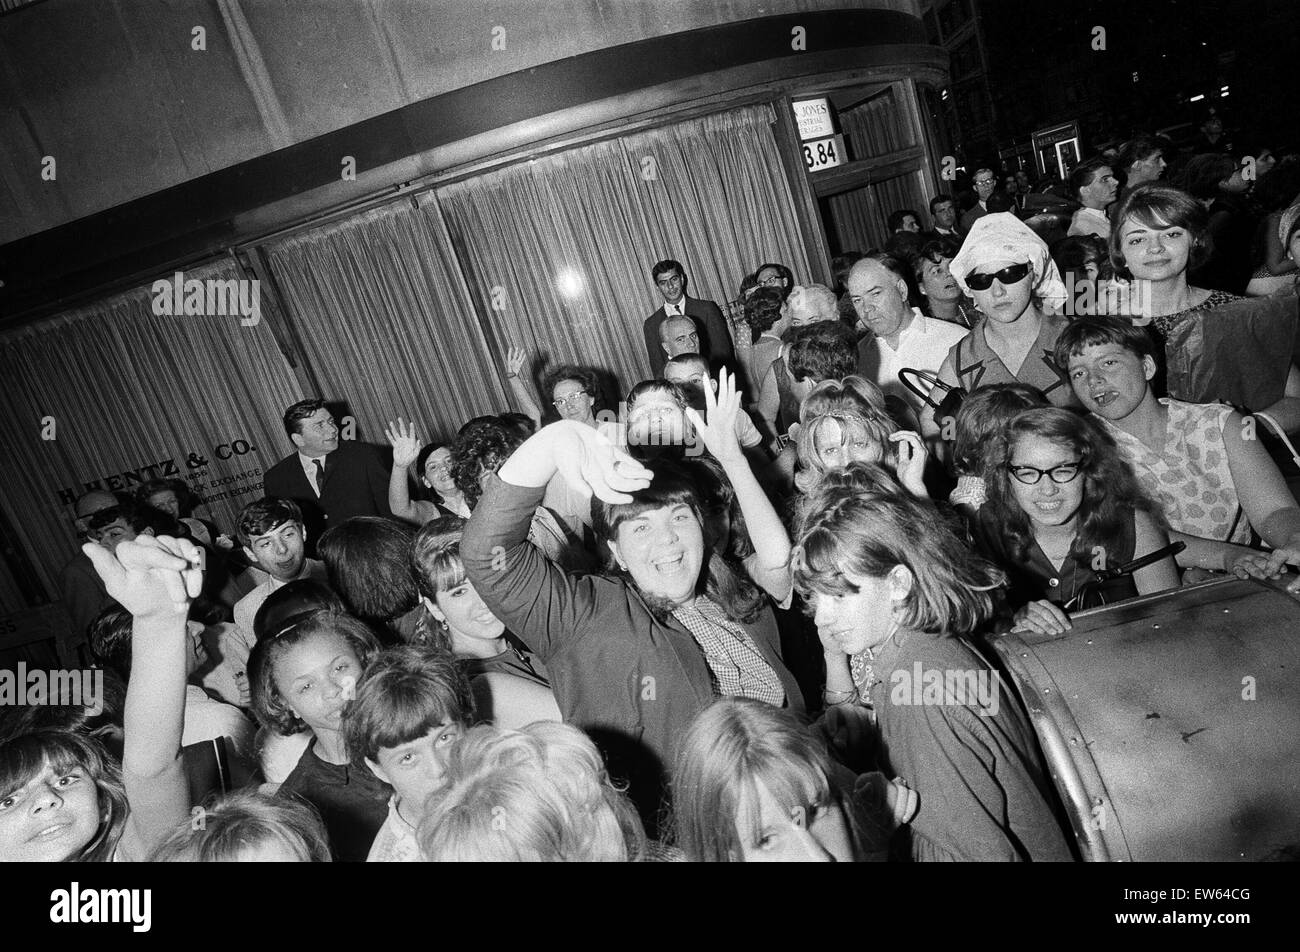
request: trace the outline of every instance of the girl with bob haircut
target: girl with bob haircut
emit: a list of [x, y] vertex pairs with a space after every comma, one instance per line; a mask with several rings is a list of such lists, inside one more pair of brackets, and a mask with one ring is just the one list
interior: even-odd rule
[[765, 862], [854, 861], [858, 849], [847, 812], [831, 779], [834, 769], [824, 742], [791, 712], [742, 698], [722, 698], [699, 714], [683, 742], [673, 778], [673, 813], [677, 846], [694, 862]]
[[426, 859], [432, 862], [625, 862], [640, 859], [645, 846], [645, 834], [631, 804], [611, 781], [598, 750], [581, 729], [558, 723], [538, 723], [513, 732], [484, 725], [470, 729], [450, 751], [444, 786], [430, 796], [417, 835]]
[[314, 809], [302, 801], [277, 798], [244, 789], [216, 799], [202, 808], [202, 824], [197, 830], [189, 819], [157, 847], [149, 858], [149, 862], [331, 862], [330, 849], [324, 826]]
[[[1056, 358], [1067, 368], [1073, 388], [1092, 416], [1116, 442], [1120, 454], [1153, 499], [1158, 501], [1174, 538], [1187, 544], [1178, 561], [1183, 567], [1264, 579], [1279, 578], [1286, 565], [1300, 565], [1300, 510], [1278, 467], [1240, 413], [1222, 404], [1194, 404], [1171, 398], [1158, 399], [1150, 386], [1157, 367], [1146, 330], [1121, 319], [1100, 317], [1078, 320], [1059, 339]], [[1275, 551], [1268, 553], [1249, 547], [1252, 530]], [[1300, 590], [1300, 581], [1292, 581], [1291, 591]]]
[[[1131, 298], [1123, 310], [1137, 325], [1149, 325], [1172, 374], [1176, 366], [1182, 373], [1169, 381], [1168, 396], [1197, 405], [1223, 401], [1272, 414], [1289, 433], [1300, 429], [1300, 373], [1287, 346], [1295, 336], [1294, 303], [1270, 299], [1251, 300], [1223, 291], [1191, 286], [1187, 275], [1207, 260], [1212, 250], [1209, 220], [1204, 204], [1177, 188], [1153, 183], [1134, 188], [1120, 203], [1111, 236], [1111, 257], [1117, 269], [1132, 277]], [[1198, 324], [1206, 341], [1187, 354], [1188, 342], [1195, 340]], [[1158, 393], [1165, 393], [1164, 380], [1156, 380]]]
[[[0, 862], [49, 861], [110, 862], [122, 838], [129, 812], [128, 798], [119, 767], [98, 739], [61, 729], [45, 729], [19, 735], [0, 744]], [[29, 820], [32, 808], [43, 804], [48, 812]], [[43, 832], [42, 825], [53, 829]]]
[[367, 862], [407, 862], [421, 859], [414, 831], [423, 817], [428, 796], [443, 784], [446, 755], [474, 720], [474, 702], [466, 675], [449, 652], [432, 646], [404, 645], [382, 651], [369, 666], [357, 686], [355, 699], [345, 710], [344, 731], [348, 751], [354, 762], [363, 761], [375, 776], [392, 789], [386, 821], [370, 847]]
[[[1039, 408], [1020, 413], [1005, 428], [991, 455], [987, 481], [989, 500], [980, 525], [988, 530], [976, 533], [978, 547], [1011, 574], [1009, 600], [1017, 627], [1042, 634], [1059, 634], [1072, 627], [1064, 610], [1084, 586], [1098, 578], [1097, 570], [1122, 565], [1170, 544], [1162, 516], [1118, 453], [1113, 440], [1083, 416], [1056, 408]], [[1127, 597], [1158, 592], [1180, 585], [1172, 555], [1134, 573]]]
[[[804, 709], [798, 685], [780, 658], [779, 637], [772, 611], [750, 580], [738, 577], [718, 554], [707, 550], [698, 492], [679, 466], [660, 459], [647, 466], [633, 460], [594, 430], [562, 420], [533, 435], [489, 481], [461, 540], [460, 553], [468, 577], [490, 611], [545, 662], [565, 722], [595, 731], [615, 775], [627, 780], [644, 819], [654, 824], [669, 766], [695, 713], [721, 694], [750, 696], [778, 706]], [[707, 422], [688, 407], [685, 415], [736, 491], [758, 558], [756, 576], [776, 576], [789, 561], [789, 537], [754, 476], [736, 439], [734, 418], [741, 404], [732, 376], [723, 371], [717, 395], [705, 387]], [[526, 541], [529, 514], [556, 473], [592, 493], [593, 529], [613, 567], [604, 575], [568, 575]]]
[[489, 610], [468, 578], [459, 552], [466, 520], [446, 516], [423, 527], [416, 538], [412, 553], [412, 566], [427, 614], [420, 631], [421, 642], [439, 647], [463, 661], [481, 718], [500, 727], [517, 728], [539, 720], [560, 720], [560, 712], [552, 692], [547, 669], [528, 648], [506, 630], [505, 625]]
[[[906, 495], [888, 491], [890, 476], [872, 465], [857, 463], [826, 477], [801, 512], [793, 558], [796, 584], [812, 606], [828, 669], [824, 702], [854, 710], [863, 708], [878, 732], [878, 768], [890, 779], [903, 778], [919, 797], [920, 809], [912, 823], [894, 839], [895, 856], [917, 860], [1067, 860], [1073, 858], [1057, 817], [1033, 734], [1012, 693], [1004, 689], [995, 672], [967, 640], [992, 613], [992, 591], [1005, 581], [1003, 572], [970, 553], [932, 507]], [[918, 671], [960, 672], [966, 683], [955, 685], [949, 677], [938, 692], [913, 683]]]
[[885, 409], [884, 399], [879, 389], [863, 377], [851, 375], [839, 380], [825, 380], [815, 386], [801, 406], [799, 428], [795, 441], [797, 456], [801, 469], [795, 478], [796, 487], [803, 493], [810, 493], [825, 473], [843, 468], [852, 462], [879, 463], [889, 455], [890, 443], [897, 443], [897, 454], [889, 463], [906, 489], [919, 498], [928, 498], [923, 478], [928, 453], [919, 434], [898, 429]]
[[142, 861], [174, 827], [189, 820], [190, 796], [181, 754], [186, 686], [187, 611], [203, 586], [201, 549], [188, 539], [146, 536], [119, 542], [113, 551], [90, 542], [83, 547], [110, 596], [132, 614], [133, 665], [125, 702], [123, 755], [120, 769], [97, 739], [62, 729], [41, 729], [0, 742], [0, 862]]
[[309, 729], [312, 737], [297, 764], [276, 793], [281, 796], [298, 796], [317, 808], [326, 827], [337, 860], [364, 862], [374, 838], [387, 816], [388, 791], [363, 763], [352, 761], [344, 738], [343, 709], [354, 696], [357, 681], [378, 652], [379, 645], [370, 629], [363, 622], [339, 612], [317, 611], [271, 639], [259, 641], [250, 655], [248, 669], [254, 714], [265, 729], [287, 736]]

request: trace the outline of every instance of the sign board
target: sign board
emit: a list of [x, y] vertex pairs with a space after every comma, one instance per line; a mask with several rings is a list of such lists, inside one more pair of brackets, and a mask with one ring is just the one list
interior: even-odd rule
[[846, 161], [843, 135], [834, 135], [827, 138], [806, 142], [802, 146], [806, 168], [808, 172], [816, 172], [840, 166]]
[[824, 97], [793, 101], [792, 106], [801, 141], [808, 142], [833, 136], [835, 132], [829, 100]]

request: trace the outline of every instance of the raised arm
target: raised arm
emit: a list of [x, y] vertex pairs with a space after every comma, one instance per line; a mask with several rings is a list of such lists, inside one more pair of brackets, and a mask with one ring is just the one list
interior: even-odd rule
[[401, 417], [395, 424], [389, 421], [385, 433], [393, 448], [393, 466], [389, 476], [387, 501], [394, 517], [418, 525], [422, 525], [438, 516], [437, 506], [421, 500], [411, 500], [409, 490], [408, 469], [417, 459], [421, 446], [414, 421], [407, 425]]
[[769, 448], [774, 455], [779, 455], [779, 439], [782, 435], [778, 429], [778, 419], [780, 403], [779, 387], [776, 377], [775, 360], [766, 369], [761, 382], [757, 407], [766, 429], [767, 435], [772, 441]]
[[527, 363], [527, 351], [511, 346], [508, 351], [506, 363], [506, 378], [514, 398], [521, 411], [532, 419], [535, 425], [540, 426], [543, 416], [543, 412], [530, 393], [522, 375]]
[[719, 372], [717, 396], [710, 387], [704, 387], [707, 423], [692, 409], [685, 410], [687, 417], [706, 447], [722, 466], [733, 487], [755, 551], [748, 567], [753, 580], [780, 604], [790, 596], [792, 585], [790, 565], [791, 544], [784, 526], [753, 473], [736, 436], [736, 416], [740, 411], [741, 397], [735, 386], [735, 377], [724, 369]]
[[469, 578], [491, 611], [546, 661], [558, 641], [581, 631], [593, 606], [591, 579], [574, 579], [550, 561], [526, 540], [535, 510], [542, 500], [546, 484], [560, 471], [572, 486], [611, 502], [628, 502], [627, 493], [647, 486], [650, 473], [590, 427], [571, 421], [560, 421], [547, 426], [526, 441], [495, 474], [487, 478], [479, 504], [475, 508], [462, 538], [460, 553]]
[[124, 714], [124, 747], [122, 767], [130, 812], [121, 847], [127, 859], [142, 860], [158, 842], [190, 817], [189, 790], [181, 756], [187, 671], [187, 610], [190, 602], [202, 588], [201, 550], [189, 540], [142, 536], [135, 541], [120, 543], [114, 553], [93, 543], [83, 546], [110, 594], [132, 614], [131, 669]]

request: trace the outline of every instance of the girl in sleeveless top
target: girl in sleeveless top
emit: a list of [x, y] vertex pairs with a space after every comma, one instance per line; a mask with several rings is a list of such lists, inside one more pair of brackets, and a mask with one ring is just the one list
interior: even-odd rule
[[[987, 473], [988, 517], [979, 524], [989, 531], [976, 533], [979, 548], [1008, 572], [1011, 584], [1009, 599], [1017, 628], [1043, 634], [1059, 634], [1071, 628], [1065, 608], [1102, 569], [1119, 566], [1168, 545], [1169, 539], [1156, 509], [1117, 453], [1113, 442], [1085, 418], [1059, 407], [1027, 410], [1008, 423], [993, 453]], [[1133, 573], [1130, 597], [1177, 587], [1179, 582], [1172, 556]]]
[[[983, 386], [1004, 383], [1021, 383], [1036, 388], [1055, 406], [1078, 406], [1077, 400], [1053, 357], [1054, 342], [1069, 322], [1055, 311], [1065, 299], [1065, 290], [1047, 247], [1037, 235], [1010, 213], [995, 213], [979, 219], [949, 269], [963, 291], [972, 296], [982, 316], [969, 335], [953, 345], [938, 374], [943, 384], [963, 388], [968, 394]], [[936, 428], [943, 429], [943, 421], [935, 421]]]

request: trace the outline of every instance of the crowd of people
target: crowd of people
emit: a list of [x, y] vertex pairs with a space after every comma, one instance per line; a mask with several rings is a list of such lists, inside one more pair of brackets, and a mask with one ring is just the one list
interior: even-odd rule
[[[834, 288], [766, 262], [740, 281], [735, 308], [690, 296], [685, 266], [665, 259], [647, 270], [661, 304], [642, 327], [650, 377], [631, 387], [611, 414], [599, 367], [534, 367], [528, 353], [512, 347], [502, 364], [515, 406], [467, 421], [449, 443], [423, 442], [418, 424], [394, 416], [386, 429], [392, 464], [377, 445], [345, 440], [324, 400], [301, 400], [282, 416], [290, 451], [227, 532], [193, 515], [199, 502], [181, 481], [148, 483], [132, 499], [90, 492], [75, 507], [84, 546], [64, 570], [65, 604], [106, 671], [104, 709], [36, 707], [0, 723], [0, 860], [307, 861], [572, 860], [1071, 860], [1079, 853], [1029, 721], [988, 647], [1008, 630], [1063, 635], [1078, 611], [1219, 576], [1278, 580], [1300, 562], [1300, 508], [1287, 477], [1286, 433], [1300, 430], [1296, 266], [1300, 258], [1300, 156], [1280, 152], [1249, 167], [1220, 152], [1179, 158], [1163, 140], [1139, 136], [1116, 153], [1080, 161], [1063, 188], [1077, 205], [1065, 234], [1048, 234], [1025, 172], [977, 169], [967, 209], [947, 193], [930, 201], [931, 228], [911, 209], [890, 214], [887, 247], [833, 260]], [[218, 788], [203, 784], [186, 752], [215, 743], [228, 767]], [[904, 689], [916, 672], [963, 672], [978, 691]]]

